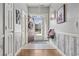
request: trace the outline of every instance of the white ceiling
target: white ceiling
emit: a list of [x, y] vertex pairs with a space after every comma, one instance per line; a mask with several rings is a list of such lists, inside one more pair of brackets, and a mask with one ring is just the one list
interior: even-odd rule
[[64, 3], [53, 3], [49, 6], [54, 10], [56, 10], [60, 8], [63, 4]]
[[51, 7], [55, 8], [63, 4], [61, 3], [28, 3], [28, 5], [27, 3], [28, 7], [40, 7], [38, 6], [43, 7]]
[[43, 7], [51, 7], [53, 9], [51, 10], [56, 10], [60, 8], [63, 4], [64, 3], [28, 3], [28, 5], [27, 3], [28, 7], [40, 7], [38, 6]]
[[50, 3], [28, 3], [28, 5], [27, 3], [28, 7], [40, 7], [38, 6], [43, 7], [49, 7], [50, 5]]

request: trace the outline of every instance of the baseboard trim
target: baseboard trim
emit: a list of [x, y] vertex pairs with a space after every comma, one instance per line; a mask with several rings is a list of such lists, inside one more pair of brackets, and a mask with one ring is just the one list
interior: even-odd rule
[[[13, 55], [16, 56], [20, 53], [19, 52], [23, 49], [23, 45], [22, 47], [18, 49], [16, 53]], [[25, 45], [24, 44], [24, 46], [25, 46]]]
[[57, 34], [68, 35], [68, 36], [79, 37], [79, 34], [77, 33], [72, 33], [62, 32], [56, 31]]
[[62, 56], [67, 56], [58, 48], [56, 48], [58, 51]]
[[57, 46], [53, 43], [51, 39], [48, 39], [52, 42], [49, 43], [53, 45], [52, 46], [56, 49], [57, 49], [57, 50], [62, 56], [66, 56]]
[[17, 56], [21, 50], [23, 48], [20, 48], [15, 54], [14, 56]]

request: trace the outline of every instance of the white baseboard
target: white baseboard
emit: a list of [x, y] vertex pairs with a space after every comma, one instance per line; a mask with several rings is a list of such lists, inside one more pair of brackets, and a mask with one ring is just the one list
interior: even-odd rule
[[22, 48], [21, 48], [18, 50], [17, 51], [14, 56], [18, 56], [16, 55], [19, 54], [19, 52], [20, 52]]
[[56, 48], [58, 51], [62, 56], [66, 56], [60, 49], [56, 47]]
[[[17, 51], [14, 55], [14, 56], [18, 56], [16, 55], [19, 54], [19, 52], [24, 48], [22, 47], [18, 49]], [[24, 44], [24, 46], [25, 46], [25, 45]]]
[[58, 52], [63, 56], [65, 56], [65, 54], [57, 47], [56, 46], [50, 38], [49, 41], [50, 39], [50, 44], [56, 49], [57, 49]]

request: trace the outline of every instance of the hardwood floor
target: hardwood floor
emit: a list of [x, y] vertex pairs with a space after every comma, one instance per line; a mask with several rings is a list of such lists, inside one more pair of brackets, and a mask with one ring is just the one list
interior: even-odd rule
[[19, 56], [63, 56], [55, 49], [23, 49], [16, 55]]

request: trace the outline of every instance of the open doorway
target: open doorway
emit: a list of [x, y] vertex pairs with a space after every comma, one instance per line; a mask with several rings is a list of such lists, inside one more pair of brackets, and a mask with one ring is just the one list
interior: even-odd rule
[[44, 24], [43, 20], [43, 16], [32, 16], [32, 18], [34, 21], [34, 31], [35, 35], [34, 36], [34, 40], [43, 40], [43, 34], [44, 30], [43, 32], [44, 28], [44, 26], [43, 22]]
[[28, 23], [29, 21], [31, 24], [27, 26], [30, 26], [30, 29], [28, 29], [28, 37], [31, 38], [27, 40], [30, 41], [43, 41], [48, 40], [47, 36], [48, 30], [48, 18], [49, 18], [48, 14], [49, 16], [48, 12], [49, 8], [47, 7], [38, 6], [36, 7], [31, 6], [31, 8], [29, 5], [28, 9], [29, 19]]
[[47, 41], [48, 40], [47, 35], [48, 26], [47, 25], [47, 17], [46, 19], [47, 15], [31, 15], [30, 17], [29, 15], [28, 26], [28, 42], [41, 42], [39, 41], [43, 42], [41, 41]]
[[43, 36], [44, 32], [44, 21], [43, 16], [33, 15], [35, 16], [29, 16], [29, 18], [28, 23], [29, 21], [28, 26], [28, 42], [37, 41], [45, 39], [44, 38], [44, 34]]

